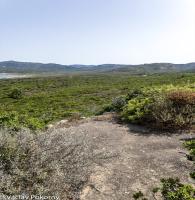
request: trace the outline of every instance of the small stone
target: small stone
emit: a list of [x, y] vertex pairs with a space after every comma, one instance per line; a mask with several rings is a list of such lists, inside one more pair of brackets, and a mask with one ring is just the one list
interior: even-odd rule
[[65, 124], [69, 121], [67, 120], [62, 120], [58, 122], [57, 125], [60, 125]]
[[54, 127], [54, 125], [52, 124], [50, 124], [45, 127], [48, 129], [50, 129]]

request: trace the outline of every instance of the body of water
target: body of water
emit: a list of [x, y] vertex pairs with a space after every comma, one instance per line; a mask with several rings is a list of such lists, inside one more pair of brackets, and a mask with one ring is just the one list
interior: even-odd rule
[[25, 78], [30, 76], [28, 75], [22, 74], [10, 73], [0, 73], [0, 79], [7, 79], [20, 78]]

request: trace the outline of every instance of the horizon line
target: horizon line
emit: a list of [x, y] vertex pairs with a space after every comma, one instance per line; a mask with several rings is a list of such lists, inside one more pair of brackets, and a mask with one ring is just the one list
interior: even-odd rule
[[44, 65], [51, 64], [61, 65], [68, 66], [80, 65], [87, 66], [93, 66], [108, 65], [133, 65], [131, 66], [140, 65], [155, 64], [175, 64], [173, 65], [182, 64], [188, 64], [195, 63], [195, 61], [183, 63], [167, 62], [148, 62], [136, 64], [131, 64], [127, 63], [129, 64], [123, 63], [110, 63], [94, 64], [80, 64], [82, 63], [78, 64], [64, 64], [60, 63], [50, 62], [46, 63], [48, 62], [34, 61], [26, 61], [10, 60], [3, 60], [5, 61], [0, 61], [0, 63], [5, 62], [10, 62], [23, 63], [27, 63], [42, 64], [46, 64]]

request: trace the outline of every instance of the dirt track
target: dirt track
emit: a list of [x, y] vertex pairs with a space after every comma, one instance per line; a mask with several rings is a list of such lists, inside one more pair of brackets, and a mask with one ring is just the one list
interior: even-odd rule
[[110, 159], [109, 162], [103, 163], [94, 167], [93, 172], [90, 179], [90, 183], [84, 189], [81, 195], [81, 200], [119, 200], [132, 199], [132, 194], [135, 192], [140, 190], [147, 194], [150, 189], [158, 185], [160, 179], [168, 177], [179, 177], [184, 182], [190, 183], [189, 177], [189, 173], [192, 168], [192, 163], [186, 159], [185, 150], [182, 146], [183, 141], [181, 139], [191, 136], [186, 134], [178, 135], [169, 135], [145, 132], [142, 128], [118, 124], [112, 121], [86, 120], [87, 121], [78, 125], [62, 129], [66, 132], [70, 132], [74, 134], [85, 134], [92, 139], [91, 140], [95, 148], [100, 151], [111, 152], [118, 155]]

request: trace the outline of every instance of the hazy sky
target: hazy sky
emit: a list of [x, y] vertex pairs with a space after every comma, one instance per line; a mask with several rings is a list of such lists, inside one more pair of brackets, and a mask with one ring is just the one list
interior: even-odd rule
[[132, 64], [156, 62], [164, 62], [185, 63], [195, 61], [195, 0], [0, 0], [0, 61], [7, 60], [50, 62], [66, 64], [86, 64], [117, 63]]

